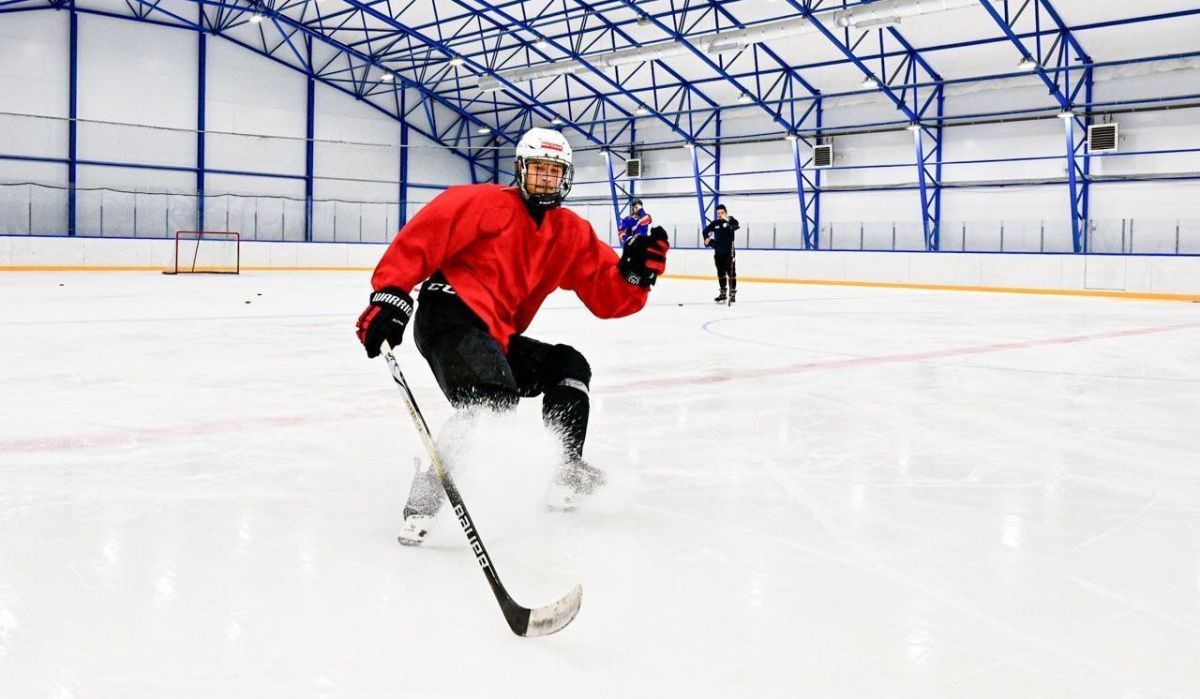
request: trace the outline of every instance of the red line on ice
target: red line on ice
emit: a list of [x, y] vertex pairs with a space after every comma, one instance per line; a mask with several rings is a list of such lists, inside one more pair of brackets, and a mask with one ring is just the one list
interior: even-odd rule
[[[637, 381], [597, 388], [596, 393], [611, 394], [646, 388], [655, 388], [722, 383], [742, 379], [754, 379], [788, 375], [820, 370], [829, 370], [961, 356], [1031, 348], [1073, 344], [1091, 341], [1152, 334], [1200, 327], [1200, 322], [1071, 336], [981, 345], [920, 352], [794, 364], [768, 369], [752, 369], [729, 372]], [[332, 419], [347, 419], [354, 416], [321, 414], [188, 423], [90, 435], [56, 436], [0, 441], [0, 454], [54, 451], [152, 443], [162, 440], [241, 431], [253, 427], [288, 427], [328, 422]]]
[[683, 385], [700, 385], [720, 383], [743, 379], [755, 379], [803, 373], [808, 371], [829, 370], [991, 353], [995, 352], [1073, 344], [1092, 341], [1166, 332], [1200, 327], [1200, 323], [1181, 324], [1113, 331], [1100, 333], [952, 348], [919, 352], [869, 357], [859, 357], [827, 361], [807, 362], [766, 369], [749, 369], [707, 374], [635, 381], [609, 386], [598, 387], [594, 392], [603, 394], [620, 393], [643, 388], [668, 388]]

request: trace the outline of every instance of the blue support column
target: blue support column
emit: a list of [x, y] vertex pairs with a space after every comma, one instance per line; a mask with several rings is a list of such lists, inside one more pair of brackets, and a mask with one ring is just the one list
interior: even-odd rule
[[309, 242], [313, 241], [313, 209], [315, 158], [315, 80], [311, 72], [307, 77], [306, 104], [305, 174], [305, 241]]
[[935, 180], [933, 215], [934, 229], [932, 250], [940, 250], [940, 228], [942, 220], [942, 205], [943, 159], [944, 127], [943, 123], [945, 94], [943, 87], [939, 86], [937, 101], [937, 124], [932, 129], [936, 138], [936, 143], [932, 155], [935, 162], [934, 182]]
[[[408, 173], [409, 147], [409, 133], [408, 124], [405, 119], [400, 119], [400, 128], [399, 169], [399, 214], [398, 218], [399, 224], [397, 231], [407, 223]], [[402, 89], [400, 93], [401, 107], [401, 114], [406, 113], [406, 93]]]
[[[630, 158], [634, 158], [639, 157], [636, 148], [636, 121], [631, 119], [629, 131]], [[637, 180], [635, 177], [628, 180], [626, 187], [630, 199], [637, 197], [637, 190], [636, 186]]]
[[916, 123], [908, 127], [914, 136], [923, 232], [924, 246], [927, 251], [938, 251], [940, 246], [941, 207], [942, 191], [942, 160], [944, 92], [942, 86], [938, 85], [932, 101], [936, 108], [936, 119], [932, 124]]
[[707, 225], [706, 206], [702, 176], [701, 175], [698, 150], [699, 146], [694, 143], [690, 143], [688, 147], [691, 157], [695, 189], [699, 214], [699, 219], [701, 228]]
[[791, 134], [788, 139], [791, 143], [797, 190], [801, 223], [801, 239], [803, 248], [807, 250], [819, 250], [820, 218], [821, 170], [813, 169], [811, 178], [805, 168], [805, 164], [801, 149], [802, 144], [812, 146], [819, 140], [823, 117], [823, 101], [818, 97], [800, 119], [801, 126], [811, 118], [815, 118], [815, 135], [811, 141], [796, 134]]
[[[1093, 121], [1089, 112], [1081, 124], [1084, 137], [1082, 164], [1082, 170], [1083, 186], [1079, 202], [1080, 216], [1083, 228], [1079, 235], [1078, 252], [1086, 252], [1088, 248], [1090, 221], [1091, 156], [1086, 141], [1088, 130]], [[1093, 100], [1094, 80], [1093, 69], [1089, 67], [1085, 73], [1085, 96], [1086, 102], [1089, 106]]]
[[[817, 170], [813, 178], [814, 190], [810, 198], [812, 215], [811, 221], [812, 229], [812, 249], [819, 250], [821, 216], [822, 172]], [[823, 99], [816, 99], [816, 123], [819, 134], [823, 124]]]
[[69, 18], [69, 76], [68, 153], [67, 232], [69, 236], [75, 236], [77, 232], [76, 224], [77, 152], [78, 55], [78, 15], [72, 0]]
[[207, 34], [203, 31], [197, 32], [198, 57], [197, 78], [197, 122], [196, 146], [197, 150], [196, 165], [196, 230], [205, 230], [205, 177], [206, 159], [205, 155], [206, 103], [206, 70]]
[[610, 195], [616, 224], [619, 228], [623, 206], [618, 199], [618, 188], [613, 163], [613, 158], [611, 150], [607, 149], [603, 151], [606, 163], [610, 188]]
[[805, 180], [803, 169], [803, 160], [800, 148], [800, 140], [796, 138], [790, 141], [792, 146], [793, 158], [801, 216], [801, 231], [803, 246], [807, 250], [817, 249], [816, 231], [813, 230], [814, 223], [808, 216], [808, 195], [806, 191]]
[[923, 128], [918, 125], [909, 127], [914, 139], [918, 177], [918, 188], [922, 206], [922, 220], [924, 245], [927, 251], [932, 251], [937, 249], [936, 237], [937, 229], [935, 225], [931, 225], [929, 213], [930, 207], [929, 184], [925, 167], [925, 151], [923, 139]]
[[[721, 189], [720, 180], [722, 163], [721, 162], [721, 113], [718, 112], [715, 120], [716, 140], [714, 146], [714, 168], [713, 179], [715, 192], [714, 190], [712, 217], [716, 218], [715, 207], [720, 203], [719, 199]], [[710, 221], [705, 220], [702, 225], [706, 225]]]

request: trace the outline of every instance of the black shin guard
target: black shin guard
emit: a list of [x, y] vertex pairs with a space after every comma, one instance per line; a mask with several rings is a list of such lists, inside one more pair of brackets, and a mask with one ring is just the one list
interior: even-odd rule
[[568, 461], [581, 460], [590, 413], [590, 400], [586, 385], [569, 379], [560, 384], [547, 388], [544, 393], [542, 414], [546, 424], [560, 433], [563, 442], [564, 451]]
[[547, 425], [559, 432], [563, 443], [565, 456], [569, 462], [581, 460], [590, 412], [589, 384], [591, 376], [590, 367], [584, 357], [575, 349], [566, 345], [555, 345], [548, 354], [543, 368], [546, 381], [543, 387], [543, 418]]

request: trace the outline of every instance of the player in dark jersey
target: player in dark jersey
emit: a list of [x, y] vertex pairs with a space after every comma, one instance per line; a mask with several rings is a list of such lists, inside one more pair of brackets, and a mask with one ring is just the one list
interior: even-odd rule
[[[719, 286], [719, 295], [713, 300], [719, 303], [727, 301], [731, 303], [736, 300], [737, 282], [734, 243], [734, 236], [739, 227], [738, 220], [728, 215], [727, 208], [723, 204], [716, 207], [717, 217], [705, 227], [703, 233], [705, 246], [713, 248]], [[727, 294], [727, 277], [728, 279], [728, 297]]]
[[[558, 288], [573, 291], [593, 314], [604, 319], [636, 314], [646, 303], [650, 288], [664, 270], [669, 241], [661, 227], [627, 245], [620, 257], [597, 237], [589, 223], [560, 205], [572, 186], [572, 149], [560, 132], [534, 127], [519, 140], [516, 156], [517, 182], [512, 186], [486, 184], [451, 187], [420, 210], [394, 239], [373, 274], [370, 304], [358, 319], [357, 333], [370, 358], [380, 355], [382, 341], [398, 346], [414, 309], [409, 291], [422, 281], [413, 339], [447, 398], [462, 416], [477, 408], [512, 409], [521, 397], [543, 396], [543, 420], [563, 438], [563, 464], [555, 479], [562, 509], [571, 509], [577, 499], [603, 484], [605, 475], [582, 459], [589, 414], [590, 367], [583, 355], [569, 345], [545, 343], [522, 335], [547, 297]], [[441, 504], [443, 492], [432, 468], [418, 469], [405, 511], [401, 542], [419, 545]]]

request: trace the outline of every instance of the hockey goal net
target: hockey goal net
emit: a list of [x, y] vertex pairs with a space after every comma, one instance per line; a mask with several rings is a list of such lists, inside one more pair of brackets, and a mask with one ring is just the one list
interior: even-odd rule
[[228, 231], [177, 231], [175, 235], [172, 265], [163, 274], [211, 273], [216, 274], [240, 274], [240, 233]]

